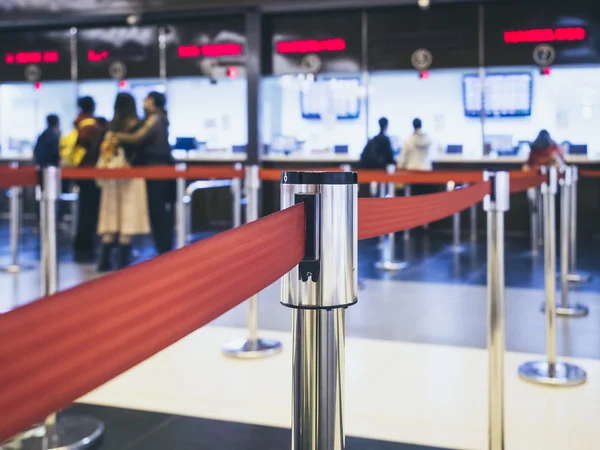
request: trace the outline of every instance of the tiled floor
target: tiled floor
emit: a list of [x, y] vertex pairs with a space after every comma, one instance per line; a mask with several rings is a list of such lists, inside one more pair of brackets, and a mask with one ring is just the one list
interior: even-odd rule
[[[449, 236], [415, 233], [408, 246], [399, 237], [397, 253], [410, 262], [410, 268], [392, 275], [378, 273], [372, 266], [378, 255], [377, 239], [360, 243], [359, 272], [365, 283], [357, 304], [347, 310], [346, 421], [349, 450], [416, 450], [420, 444], [434, 448], [470, 450], [486, 448], [487, 387], [485, 253], [485, 242], [465, 243], [465, 250], [455, 255], [447, 245]], [[291, 355], [290, 350], [291, 311], [279, 304], [279, 287], [277, 283], [261, 292], [259, 312], [261, 335], [282, 340], [285, 351], [280, 356], [258, 361], [232, 361], [221, 356], [220, 345], [245, 335], [246, 305], [238, 306], [209, 325], [84, 398], [71, 412], [86, 412], [104, 420], [108, 428], [101, 450], [208, 449], [289, 449]], [[558, 353], [572, 358], [589, 372], [588, 384], [572, 389], [539, 388], [520, 381], [515, 373], [519, 363], [542, 356], [545, 346], [545, 323], [540, 307], [544, 300], [542, 259], [527, 256], [528, 240], [510, 238], [506, 244], [507, 299], [506, 316], [506, 420], [507, 450], [597, 450], [600, 432], [594, 424], [600, 411], [600, 260], [600, 242], [581, 242], [579, 266], [595, 274], [593, 283], [570, 289], [571, 300], [589, 305], [590, 316], [583, 319], [558, 319]], [[14, 276], [0, 273], [0, 313], [29, 302], [39, 297], [39, 273], [37, 269]], [[66, 239], [61, 240], [60, 286], [62, 290], [96, 276], [93, 265], [73, 264]], [[36, 237], [28, 232], [23, 239], [23, 260], [35, 261], [40, 257]], [[0, 261], [8, 257], [6, 228], [0, 225]], [[140, 250], [140, 260], [153, 256], [147, 241]]]

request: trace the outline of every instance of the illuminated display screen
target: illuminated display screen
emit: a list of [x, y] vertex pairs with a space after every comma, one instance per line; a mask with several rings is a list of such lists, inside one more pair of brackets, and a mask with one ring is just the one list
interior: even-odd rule
[[[531, 73], [499, 73], [497, 74], [487, 74], [485, 78], [484, 94], [485, 110], [486, 117], [522, 117], [531, 116], [533, 84], [533, 78]], [[482, 84], [479, 75], [464, 75], [463, 84], [463, 89], [465, 116], [470, 117], [480, 117], [482, 97]]]
[[59, 62], [59, 51], [28, 51], [26, 52], [22, 52], [6, 53], [4, 59], [5, 63], [9, 65], [15, 64], [19, 65], [48, 63], [50, 64]]
[[179, 58], [191, 58], [208, 57], [212, 58], [223, 57], [239, 56], [243, 54], [243, 47], [241, 44], [233, 43], [217, 43], [215, 44], [193, 45], [182, 45], [178, 47], [177, 54]]
[[565, 42], [582, 41], [586, 39], [587, 34], [585, 28], [579, 27], [569, 27], [567, 28], [545, 28], [525, 30], [513, 30], [504, 32], [504, 42], [508, 44], [529, 43], [556, 42]]
[[106, 50], [99, 51], [93, 50], [89, 50], [87, 54], [88, 60], [88, 61], [93, 62], [99, 62], [109, 57], [109, 52]]
[[334, 39], [318, 40], [304, 40], [282, 41], [276, 43], [276, 52], [282, 54], [297, 53], [301, 54], [310, 53], [335, 52], [340, 52], [346, 50], [346, 40], [339, 38], [332, 38]]

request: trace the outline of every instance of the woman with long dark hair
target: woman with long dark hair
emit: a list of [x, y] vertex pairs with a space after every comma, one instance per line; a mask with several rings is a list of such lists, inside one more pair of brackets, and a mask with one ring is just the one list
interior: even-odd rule
[[551, 138], [550, 133], [546, 130], [541, 130], [536, 139], [531, 144], [531, 150], [525, 169], [538, 171], [543, 166], [562, 166], [565, 162], [564, 155], [558, 144]]
[[[98, 182], [101, 188], [100, 216], [98, 227], [98, 232], [102, 237], [102, 250], [98, 270], [103, 271], [111, 270], [111, 252], [118, 242], [119, 250], [118, 269], [129, 265], [131, 256], [131, 238], [135, 235], [146, 234], [150, 232], [147, 204], [147, 196], [146, 185], [143, 179], [129, 179], [125, 180], [102, 180]], [[99, 168], [124, 168], [140, 165], [142, 155], [140, 146], [120, 143], [114, 137], [115, 133], [124, 132], [135, 132], [142, 124], [137, 115], [134, 97], [127, 93], [121, 93], [117, 95], [114, 107], [114, 117], [103, 140], [98, 164]]]
[[[168, 141], [168, 131], [169, 123], [166, 110], [166, 99], [164, 94], [157, 92], [150, 92], [143, 103], [146, 116], [143, 126], [136, 131], [115, 133], [115, 138], [124, 145], [137, 145], [141, 147], [145, 164], [152, 165], [170, 165], [174, 163], [171, 153], [171, 147]], [[175, 186], [174, 181], [148, 180], [146, 184], [148, 195], [148, 206], [153, 237], [157, 251], [161, 254], [171, 250], [173, 246], [174, 208]]]

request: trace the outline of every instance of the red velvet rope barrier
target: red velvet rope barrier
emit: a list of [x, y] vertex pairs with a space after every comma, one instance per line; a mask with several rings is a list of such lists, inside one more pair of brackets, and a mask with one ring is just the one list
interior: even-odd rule
[[38, 175], [36, 167], [24, 167], [22, 168], [8, 168], [0, 170], [0, 188], [4, 189], [7, 188], [15, 187], [34, 186], [38, 184]]
[[538, 175], [529, 173], [529, 176], [525, 178], [511, 178], [510, 183], [510, 193], [517, 193], [525, 191], [531, 188], [539, 186], [547, 180], [547, 176], [543, 175]]
[[231, 165], [223, 166], [189, 166], [184, 170], [178, 170], [173, 166], [161, 166], [135, 167], [124, 169], [107, 169], [85, 168], [65, 168], [61, 170], [61, 175], [63, 179], [116, 179], [141, 178], [155, 180], [165, 180], [181, 178], [190, 179], [228, 179], [241, 178], [244, 174], [244, 170], [237, 170]]
[[600, 170], [582, 170], [578, 173], [583, 177], [588, 177], [599, 178], [600, 176]]
[[439, 220], [466, 209], [482, 200], [489, 192], [490, 186], [488, 182], [481, 181], [472, 186], [450, 192], [415, 196], [411, 197], [387, 198], [361, 198], [358, 202], [358, 238], [361, 240], [413, 228]]
[[0, 443], [115, 377], [211, 321], [277, 280], [299, 263], [304, 253], [304, 205], [296, 206], [165, 255], [38, 301], [0, 316], [0, 409], [3, 413], [0, 423]]

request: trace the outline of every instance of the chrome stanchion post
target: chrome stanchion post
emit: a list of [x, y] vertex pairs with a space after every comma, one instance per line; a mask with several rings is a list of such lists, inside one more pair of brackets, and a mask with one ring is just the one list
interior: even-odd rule
[[[242, 183], [240, 178], [233, 178], [231, 188], [233, 205], [232, 203], [232, 222], [233, 228], [238, 228], [241, 224], [241, 200], [242, 202], [241, 183]], [[242, 171], [242, 166], [240, 163], [236, 163], [233, 168], [237, 171]]]
[[[408, 184], [406, 184], [404, 188], [404, 196], [406, 197], [410, 197], [412, 194], [412, 186]], [[403, 232], [403, 237], [405, 241], [411, 240], [410, 239], [410, 229], [408, 229]]]
[[473, 205], [470, 209], [470, 241], [472, 242], [476, 242], [477, 240], [477, 205]]
[[[186, 206], [186, 180], [183, 176], [176, 179], [176, 207], [176, 247], [181, 248], [185, 246], [187, 241], [187, 234], [186, 230], [187, 226], [187, 222], [186, 213], [188, 208]], [[175, 170], [178, 172], [185, 172], [188, 166], [184, 163], [180, 163], [175, 166]]]
[[561, 248], [560, 257], [560, 273], [561, 295], [561, 301], [557, 308], [557, 315], [568, 317], [584, 317], [588, 315], [588, 308], [580, 304], [570, 305], [568, 301], [568, 280], [570, 257], [570, 229], [572, 215], [571, 204], [572, 171], [569, 166], [561, 168], [562, 177], [560, 180], [560, 241]]
[[573, 386], [585, 383], [587, 376], [585, 371], [577, 366], [563, 362], [557, 361], [556, 338], [556, 264], [555, 219], [555, 199], [557, 188], [557, 171], [556, 167], [550, 167], [548, 181], [542, 184], [542, 189], [544, 221], [544, 263], [546, 300], [545, 304], [546, 326], [546, 360], [529, 362], [525, 363], [519, 367], [519, 375], [523, 380], [537, 384], [561, 386]]
[[530, 192], [532, 192], [531, 205], [530, 217], [531, 239], [531, 256], [538, 256], [539, 239], [538, 234], [539, 226], [540, 200], [537, 187], [528, 192], [528, 197]]
[[[384, 241], [384, 245], [381, 249], [380, 261], [375, 262], [375, 267], [379, 270], [391, 272], [402, 270], [408, 266], [408, 262], [395, 260], [394, 256], [395, 254], [395, 233], [389, 233]], [[395, 197], [395, 183], [387, 183], [388, 193], [387, 197], [391, 198]], [[389, 175], [394, 174], [396, 169], [395, 165], [389, 165], [386, 170]], [[381, 185], [385, 187], [385, 184]]]
[[[52, 295], [58, 291], [58, 264], [56, 223], [57, 225], [57, 208], [61, 190], [60, 168], [52, 167], [43, 169], [43, 188], [41, 200], [41, 221], [40, 225], [41, 233], [41, 280], [42, 296]], [[87, 448], [99, 440], [105, 431], [103, 423], [91, 417], [85, 416], [61, 416], [57, 418], [57, 414], [52, 414], [44, 421], [45, 431], [45, 438], [48, 450], [77, 450]]]
[[[238, 340], [231, 343], [224, 345], [222, 349], [224, 355], [235, 358], [252, 359], [260, 358], [277, 354], [281, 352], [282, 349], [280, 341], [258, 338], [258, 294], [251, 297], [248, 301], [248, 339]], [[246, 224], [258, 220], [259, 212], [259, 191], [260, 187], [259, 170], [259, 165], [246, 166], [245, 182], [247, 203], [246, 212]]]
[[[0, 272], [16, 274], [22, 271], [31, 269], [33, 267], [28, 264], [19, 264], [19, 244], [20, 238], [22, 193], [23, 191], [22, 187], [14, 186], [10, 190], [10, 203], [9, 201], [10, 213], [9, 221], [10, 227], [10, 245], [11, 251], [10, 262], [7, 266], [0, 267]], [[10, 168], [17, 169], [20, 165], [15, 162], [10, 164]]]
[[282, 278], [281, 303], [293, 309], [293, 337], [292, 450], [345, 450], [344, 411], [345, 309], [357, 302], [357, 204], [358, 186], [356, 173], [309, 173], [289, 172], [282, 174], [281, 197], [281, 209], [303, 202], [305, 209], [306, 231], [305, 255], [303, 261]]
[[[462, 251], [460, 236], [461, 220], [460, 213], [455, 213], [453, 216], [453, 240], [452, 249], [456, 254]], [[450, 192], [455, 190], [457, 186], [454, 181], [447, 182], [447, 191]]]
[[[379, 197], [382, 198], [386, 198], [387, 196], [387, 192], [388, 185], [385, 183], [379, 183], [378, 185], [379, 193]], [[384, 250], [386, 243], [386, 238], [384, 235], [380, 235], [382, 236], [379, 236], [379, 242], [378, 244], [380, 249]]]
[[591, 277], [590, 273], [579, 271], [577, 269], [577, 223], [578, 201], [578, 191], [579, 171], [576, 166], [571, 166], [572, 176], [571, 196], [570, 235], [570, 250], [569, 271], [567, 277], [567, 281], [570, 283], [586, 283], [590, 281]]
[[509, 174], [505, 172], [484, 172], [484, 181], [491, 181], [491, 192], [484, 199], [484, 209], [487, 213], [487, 289], [488, 311], [488, 336], [487, 343], [489, 363], [488, 410], [488, 450], [504, 450], [504, 362], [505, 340], [505, 287], [504, 238], [504, 214], [509, 208], [510, 191], [509, 186]]

